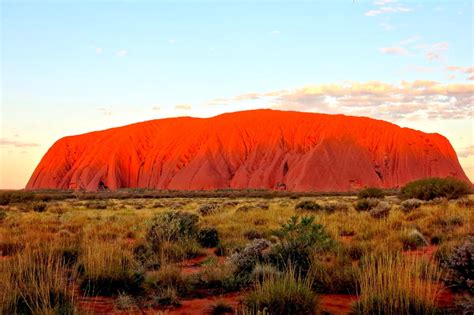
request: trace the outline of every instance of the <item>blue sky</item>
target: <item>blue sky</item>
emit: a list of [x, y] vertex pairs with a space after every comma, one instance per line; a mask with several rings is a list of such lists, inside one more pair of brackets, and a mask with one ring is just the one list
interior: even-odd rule
[[468, 175], [474, 179], [474, 133], [472, 116], [473, 16], [473, 1], [362, 1], [330, 1], [46, 1], [1, 1], [1, 46], [2, 114], [0, 176], [0, 188], [22, 188], [48, 147], [61, 137], [150, 119], [185, 115], [206, 117], [224, 112], [260, 107], [361, 115], [384, 119], [405, 126], [446, 135], [453, 144]]

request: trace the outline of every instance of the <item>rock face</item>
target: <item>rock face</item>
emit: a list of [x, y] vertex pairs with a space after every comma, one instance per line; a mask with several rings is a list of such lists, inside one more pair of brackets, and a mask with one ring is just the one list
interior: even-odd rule
[[37, 167], [27, 185], [26, 189], [79, 189], [94, 190], [106, 186], [111, 189], [140, 187], [146, 188], [182, 190], [207, 190], [229, 188], [236, 189], [259, 188], [298, 191], [345, 191], [367, 186], [394, 188], [416, 179], [433, 176], [444, 177], [450, 176], [469, 182], [459, 163], [456, 155], [448, 140], [439, 134], [428, 134], [399, 126], [383, 121], [360, 117], [268, 110], [254, 110], [224, 114], [207, 119], [185, 117], [154, 120], [96, 132], [62, 138], [50, 148]]

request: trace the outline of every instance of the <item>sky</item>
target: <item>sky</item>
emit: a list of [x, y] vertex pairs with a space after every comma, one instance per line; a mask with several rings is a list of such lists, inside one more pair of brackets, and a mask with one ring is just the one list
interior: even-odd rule
[[474, 181], [474, 134], [473, 1], [465, 1], [330, 0], [324, 1], [43, 1], [0, 0], [1, 38], [0, 78], [1, 82], [0, 189], [23, 188], [43, 155], [54, 142], [62, 137], [158, 118], [181, 116], [209, 117], [226, 112], [259, 108], [268, 108], [367, 116], [423, 131], [440, 133], [450, 140], [467, 175]]

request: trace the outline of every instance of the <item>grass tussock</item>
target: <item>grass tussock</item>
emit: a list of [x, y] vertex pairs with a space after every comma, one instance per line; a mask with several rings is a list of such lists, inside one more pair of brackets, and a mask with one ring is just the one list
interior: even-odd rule
[[435, 301], [437, 296], [440, 292], [440, 287], [438, 283], [441, 275], [439, 268], [435, 265], [418, 258], [407, 258], [400, 255], [382, 255], [380, 256], [370, 256], [364, 261], [360, 275], [360, 299], [354, 307], [354, 312], [358, 314], [435, 314], [437, 310]]

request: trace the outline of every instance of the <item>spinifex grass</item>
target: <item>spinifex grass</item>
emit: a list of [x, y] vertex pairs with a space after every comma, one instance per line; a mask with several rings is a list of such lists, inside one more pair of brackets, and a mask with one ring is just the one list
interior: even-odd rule
[[436, 310], [435, 300], [440, 291], [440, 287], [438, 283], [440, 276], [440, 269], [434, 264], [417, 257], [406, 257], [399, 255], [382, 254], [368, 256], [362, 264], [360, 276], [360, 300], [354, 307], [354, 311], [359, 314], [434, 314]]
[[294, 270], [296, 269], [290, 266], [281, 276], [276, 274], [266, 277], [261, 281], [256, 282], [254, 289], [246, 297], [244, 303], [248, 311], [256, 313], [265, 309], [271, 314], [314, 314], [317, 304], [316, 294], [312, 290], [312, 282], [310, 277], [303, 277]]
[[65, 314], [73, 313], [74, 309], [74, 284], [76, 277], [74, 273], [66, 265], [63, 259], [57, 255], [57, 251], [52, 247], [45, 246], [40, 249], [27, 246], [24, 250], [7, 260], [1, 261], [0, 267], [0, 313], [11, 314], [9, 313], [34, 314], [54, 314], [58, 313]]

